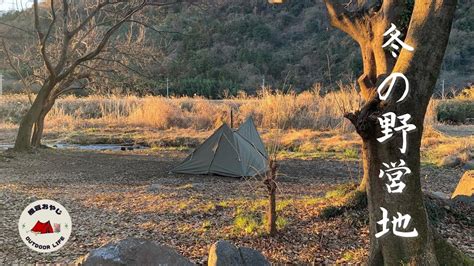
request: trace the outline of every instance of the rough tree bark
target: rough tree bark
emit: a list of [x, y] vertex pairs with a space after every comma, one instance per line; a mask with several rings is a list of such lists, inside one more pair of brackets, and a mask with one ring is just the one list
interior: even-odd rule
[[[346, 0], [325, 0], [331, 24], [350, 35], [360, 46], [363, 62], [363, 72], [358, 81], [361, 93], [367, 103], [358, 111], [345, 115], [354, 125], [363, 142], [363, 164], [364, 172], [363, 183], [366, 187], [368, 200], [370, 237], [369, 264], [373, 265], [410, 263], [424, 265], [436, 265], [446, 260], [445, 254], [441, 255], [435, 245], [435, 235], [430, 227], [423, 201], [420, 180], [420, 148], [426, 109], [436, 83], [449, 35], [456, 5], [456, 0], [416, 0], [412, 11], [407, 1], [367, 1], [353, 5]], [[417, 131], [408, 133], [408, 149], [405, 155], [399, 152], [402, 142], [401, 134], [382, 144], [376, 140], [382, 135], [377, 117], [386, 112], [393, 112], [398, 115], [409, 114], [413, 117], [408, 123], [416, 125]], [[412, 173], [403, 177], [406, 187], [402, 194], [388, 194], [384, 184], [388, 181], [378, 177], [383, 162], [399, 162], [400, 158], [406, 162]], [[405, 231], [417, 230], [419, 235], [413, 238], [403, 238], [395, 236], [391, 231], [379, 239], [374, 235], [382, 229], [376, 223], [382, 219], [381, 206], [388, 211], [388, 217], [396, 216], [398, 212], [411, 215], [411, 221]], [[405, 29], [406, 35], [404, 42], [415, 49], [411, 52], [403, 49], [395, 60], [388, 51], [382, 48], [384, 40], [383, 34], [393, 22], [400, 29], [406, 20], [407, 24]], [[403, 102], [396, 103], [404, 90], [404, 82], [397, 81], [390, 97], [385, 101], [379, 101], [376, 87], [392, 72], [403, 73], [409, 81], [409, 94]]]
[[43, 134], [45, 118], [53, 106], [55, 102], [55, 98], [49, 98], [49, 99], [45, 101], [45, 104], [42, 109], [34, 125], [33, 133], [32, 137], [31, 144], [34, 147], [40, 147], [41, 145], [41, 141]]
[[276, 223], [277, 216], [276, 209], [276, 195], [277, 185], [275, 180], [276, 178], [277, 170], [278, 166], [275, 160], [271, 159], [269, 161], [269, 169], [266, 175], [264, 182], [267, 188], [268, 194], [268, 200], [269, 200], [267, 208], [267, 222], [266, 226], [267, 228], [267, 232], [270, 236], [274, 236], [277, 232]]
[[70, 86], [76, 81], [79, 81], [83, 79], [87, 79], [91, 76], [87, 73], [71, 76], [58, 83], [56, 86], [57, 89], [52, 91], [47, 99], [43, 100], [43, 105], [40, 112], [37, 117], [33, 126], [33, 134], [31, 138], [31, 147], [41, 147], [41, 142], [43, 135], [45, 120], [46, 116], [50, 111], [54, 105], [58, 97], [62, 94], [74, 89], [78, 89], [78, 87], [71, 88]]
[[[46, 82], [41, 88], [34, 101], [32, 105], [28, 111], [22, 119], [20, 123], [18, 133], [15, 142], [14, 151], [25, 151], [30, 150], [33, 145], [32, 132], [33, 128], [38, 122], [40, 117], [43, 110], [43, 106], [47, 103], [49, 95], [54, 86], [50, 82]], [[36, 143], [34, 144], [40, 144], [39, 140], [35, 139]], [[43, 122], [44, 125], [44, 119]]]

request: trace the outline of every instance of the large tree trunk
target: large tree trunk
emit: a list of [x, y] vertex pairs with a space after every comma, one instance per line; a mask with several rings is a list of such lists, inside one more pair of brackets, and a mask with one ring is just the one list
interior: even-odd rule
[[44, 126], [45, 115], [42, 114], [45, 112], [42, 112], [38, 118], [34, 125], [32, 138], [31, 140], [31, 144], [32, 148], [37, 148], [41, 146], [41, 139], [43, 134]]
[[[456, 0], [416, 0], [412, 11], [407, 9], [406, 1], [394, 1], [386, 0], [372, 6], [349, 10], [345, 0], [326, 0], [331, 23], [353, 37], [360, 44], [364, 65], [364, 72], [359, 81], [361, 92], [367, 103], [361, 110], [345, 116], [355, 125], [357, 131], [363, 140], [363, 155], [364, 175], [361, 186], [366, 185], [368, 199], [370, 239], [369, 265], [396, 265], [408, 263], [427, 265], [437, 265], [442, 259], [435, 248], [434, 236], [428, 220], [423, 200], [420, 177], [420, 148], [426, 109], [438, 76], [448, 39], [456, 4]], [[398, 115], [410, 114], [412, 118], [408, 123], [416, 126], [416, 130], [407, 134], [408, 148], [404, 155], [399, 149], [402, 145], [402, 135], [395, 133], [393, 138], [382, 144], [376, 139], [382, 135], [378, 119], [382, 114], [392, 112]], [[408, 28], [402, 31], [406, 31], [405, 43], [414, 47], [414, 51], [402, 50], [396, 59], [391, 56], [390, 52], [382, 49], [383, 33], [393, 24], [401, 26], [407, 10], [412, 13]], [[402, 158], [412, 173], [401, 177], [406, 185], [402, 193], [389, 193], [385, 185], [390, 181], [379, 176], [383, 163], [399, 163]], [[388, 100], [381, 101], [377, 96], [377, 86], [391, 73], [402, 73], [409, 80], [409, 94], [403, 102], [396, 102], [405, 90], [404, 82], [397, 81]], [[410, 232], [416, 229], [418, 235], [414, 237], [402, 237], [394, 235], [391, 222], [399, 213], [411, 215], [408, 227], [400, 230]], [[381, 207], [387, 210], [390, 222], [386, 223], [389, 231], [378, 239], [375, 235], [382, 231], [382, 226], [376, 223], [383, 219]]]
[[49, 112], [52, 108], [56, 100], [51, 98], [46, 100], [45, 104], [37, 120], [34, 125], [33, 134], [31, 141], [31, 146], [35, 148], [37, 148], [41, 147], [41, 142], [43, 135], [45, 120], [46, 117]]
[[[37, 125], [38, 120], [39, 121], [42, 114], [46, 115], [48, 112], [44, 113], [44, 108], [48, 101], [49, 95], [51, 91], [54, 86], [50, 82], [46, 82], [42, 87], [38, 93], [32, 105], [26, 114], [22, 119], [18, 130], [17, 137], [15, 141], [14, 150], [20, 152], [31, 150], [32, 146], [32, 139], [33, 127], [35, 126], [35, 130], [38, 130]], [[44, 116], [42, 122], [44, 123]]]
[[[432, 265], [436, 265], [437, 261], [434, 249], [434, 243], [430, 230], [427, 216], [423, 202], [423, 195], [421, 190], [420, 177], [420, 159], [419, 154], [422, 129], [419, 123], [418, 131], [415, 136], [410, 134], [410, 148], [404, 159], [408, 166], [413, 173], [403, 179], [406, 186], [402, 194], [393, 194], [387, 195], [387, 191], [383, 189], [387, 180], [379, 177], [380, 170], [380, 166], [384, 162], [398, 162], [400, 157], [392, 151], [398, 149], [398, 140], [388, 144], [381, 144], [376, 140], [375, 136], [365, 140], [363, 145], [364, 167], [364, 172], [368, 179], [367, 187], [369, 215], [371, 236], [371, 247], [370, 251], [369, 264], [373, 265], [388, 264], [398, 264], [401, 262]], [[382, 231], [376, 223], [382, 219], [382, 213], [380, 207], [389, 210], [389, 219], [396, 215], [396, 213], [407, 214], [411, 216], [409, 227], [401, 230], [411, 231], [415, 228], [418, 233], [418, 237], [408, 238], [403, 238], [396, 236], [391, 232], [384, 236], [378, 239], [374, 237], [375, 233]], [[390, 230], [392, 226], [389, 222]]]

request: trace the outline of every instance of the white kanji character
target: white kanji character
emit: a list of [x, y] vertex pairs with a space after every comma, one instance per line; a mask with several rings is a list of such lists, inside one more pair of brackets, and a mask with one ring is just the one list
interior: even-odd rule
[[403, 215], [401, 213], [397, 212], [398, 217], [394, 216], [392, 221], [393, 227], [393, 231], [394, 235], [407, 238], [410, 237], [416, 237], [419, 235], [415, 227], [414, 230], [410, 232], [401, 232], [396, 229], [399, 228], [406, 229], [411, 219], [411, 216], [407, 214]]
[[[393, 42], [397, 42], [400, 45], [405, 49], [409, 51], [413, 51], [415, 49], [414, 48], [406, 44], [398, 38], [401, 34], [401, 32], [395, 28], [397, 27], [392, 23], [391, 22], [391, 27], [382, 35], [385, 36], [390, 35], [390, 37], [382, 46], [382, 48], [386, 48], [389, 44], [393, 49], [398, 50], [400, 47]], [[397, 57], [397, 55], [395, 51], [391, 51], [391, 53], [393, 57]]]
[[[402, 148], [399, 149], [404, 155], [406, 152], [407, 132], [409, 132], [416, 129], [416, 125], [406, 123], [411, 119], [411, 114], [405, 114], [400, 116], [396, 116], [396, 114], [392, 112], [389, 112], [382, 115], [382, 118], [378, 118], [380, 125], [382, 129], [383, 136], [377, 139], [380, 143], [384, 143], [384, 142], [392, 137], [394, 132], [402, 131], [402, 135], [403, 141]], [[396, 121], [397, 117], [402, 125], [396, 128]]]
[[416, 129], [416, 126], [412, 124], [407, 124], [407, 122], [411, 119], [411, 115], [409, 114], [403, 114], [405, 115], [398, 116], [398, 118], [402, 125], [393, 129], [396, 131], [402, 131], [402, 140], [403, 138], [402, 148], [400, 148], [401, 153], [404, 154], [406, 153], [407, 139], [407, 132], [412, 131]]
[[[393, 72], [395, 73], [392, 73], [378, 86], [377, 90], [380, 100], [386, 101], [389, 96], [396, 82], [397, 78], [401, 77], [404, 80], [405, 84], [405, 90], [402, 96], [397, 101], [397, 103], [404, 100], [408, 94], [409, 90], [409, 82], [405, 75], [401, 73]], [[382, 94], [383, 89], [384, 89], [389, 81], [391, 81], [389, 87], [385, 93], [386, 94]]]
[[[408, 232], [398, 231], [399, 228], [404, 229], [406, 229], [411, 219], [411, 216], [407, 214], [405, 215], [400, 214], [402, 213], [397, 212], [398, 217], [394, 216], [392, 221], [391, 221], [393, 226], [392, 231], [394, 235], [406, 238], [409, 237], [416, 237], [419, 235], [415, 227], [412, 232]], [[379, 238], [389, 232], [388, 226], [387, 225], [390, 220], [388, 218], [388, 212], [385, 208], [381, 207], [380, 208], [382, 211], [382, 217], [383, 217], [379, 222], [378, 220], [377, 224], [382, 225], [382, 231], [379, 232], [375, 234], [375, 238]]]
[[389, 139], [393, 136], [393, 129], [395, 128], [396, 122], [396, 114], [392, 112], [389, 112], [382, 115], [383, 119], [382, 118], [378, 118], [382, 131], [381, 131], [384, 135], [383, 137], [377, 138], [378, 141], [382, 143]]
[[389, 221], [388, 216], [388, 212], [385, 208], [381, 207], [379, 208], [382, 210], [382, 214], [383, 218], [379, 221], [376, 223], [382, 225], [382, 231], [379, 232], [375, 234], [375, 237], [378, 238], [384, 235], [389, 232], [389, 230], [387, 224]]
[[396, 162], [391, 162], [390, 164], [386, 163], [382, 163], [387, 169], [385, 171], [381, 169], [380, 170], [379, 178], [383, 178], [386, 175], [390, 182], [390, 184], [386, 184], [389, 193], [402, 193], [404, 188], [406, 187], [405, 183], [401, 181], [401, 177], [403, 176], [411, 173], [411, 171], [407, 166], [406, 168], [406, 164], [404, 160], [400, 159], [400, 164], [399, 162], [398, 166]]

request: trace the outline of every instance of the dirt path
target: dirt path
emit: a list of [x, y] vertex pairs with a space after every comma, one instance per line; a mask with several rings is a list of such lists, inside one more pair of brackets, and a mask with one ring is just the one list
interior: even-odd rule
[[[208, 249], [213, 242], [219, 239], [229, 239], [235, 243], [259, 249], [273, 262], [288, 263], [330, 262], [343, 261], [359, 262], [365, 258], [368, 245], [367, 226], [358, 218], [344, 216], [325, 221], [319, 219], [319, 212], [326, 203], [319, 198], [336, 185], [356, 181], [360, 171], [358, 162], [330, 160], [286, 160], [281, 162], [279, 210], [285, 222], [284, 227], [276, 238], [265, 237], [257, 230], [247, 233], [236, 229], [235, 218], [240, 213], [260, 214], [264, 209], [263, 192], [260, 188], [260, 182], [252, 180], [244, 181], [238, 179], [208, 176], [169, 175], [169, 170], [185, 156], [185, 152], [174, 152], [166, 151], [149, 154], [143, 152], [88, 152], [49, 150], [27, 155], [0, 154], [0, 211], [4, 215], [0, 227], [3, 234], [0, 240], [0, 264], [61, 262], [70, 263], [90, 250], [112, 240], [130, 236], [148, 238], [171, 246], [198, 263], [205, 262]], [[19, 216], [24, 207], [35, 200], [44, 198], [56, 200], [69, 209], [73, 223], [73, 231], [70, 241], [59, 251], [52, 254], [39, 254], [29, 250], [19, 238], [16, 228]], [[424, 168], [423, 172], [426, 177], [423, 181], [423, 188], [448, 193], [453, 190], [463, 170], [457, 169], [442, 170], [435, 168]], [[448, 232], [460, 232], [454, 235], [452, 242], [458, 243], [468, 241], [473, 232], [473, 227], [463, 228], [456, 224], [447, 226]], [[462, 247], [466, 252], [473, 251], [472, 240], [470, 245]]]

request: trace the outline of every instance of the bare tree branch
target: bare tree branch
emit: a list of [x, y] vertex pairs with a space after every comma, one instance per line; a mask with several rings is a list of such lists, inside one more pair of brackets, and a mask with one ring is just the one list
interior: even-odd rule
[[[9, 64], [18, 76], [19, 76], [22, 83], [25, 89], [30, 89], [30, 87], [26, 81], [25, 77], [23, 75], [19, 69], [14, 63], [8, 48], [7, 47], [5, 42], [3, 38], [2, 40], [2, 46], [6, 56], [7, 60]], [[32, 104], [32, 100], [30, 94], [28, 94], [28, 98], [31, 105]]]
[[[89, 73], [82, 73], [66, 79], [61, 82], [57, 85], [55, 90], [53, 91], [52, 98], [56, 98], [70, 91], [78, 89], [77, 87], [71, 87], [72, 83], [83, 79], [87, 79], [91, 76], [90, 75]], [[81, 87], [84, 89], [85, 85]]]
[[118, 22], [110, 28], [107, 31], [100, 42], [94, 50], [79, 58], [74, 61], [69, 68], [68, 68], [58, 76], [60, 79], [65, 77], [71, 73], [79, 64], [85, 61], [92, 59], [99, 54], [106, 45], [110, 38], [122, 25], [124, 23], [134, 14], [143, 8], [146, 4], [146, 0], [145, 0], [140, 4], [133, 8]]
[[108, 0], [107, 0], [103, 2], [99, 2], [99, 3], [89, 15], [74, 29], [71, 31], [69, 33], [70, 36], [74, 36], [75, 35], [85, 27], [97, 14], [102, 8], [112, 3]]
[[0, 25], [2, 25], [15, 29], [33, 36], [35, 34], [33, 33], [32, 32], [22, 28], [12, 25], [8, 24], [9, 23], [1, 22], [0, 20]]
[[[46, 53], [46, 40], [49, 35], [50, 31], [50, 28], [48, 31], [48, 35], [45, 36], [43, 32], [41, 30], [39, 19], [38, 0], [34, 0], [34, 19], [35, 29], [36, 29], [40, 44], [40, 49], [43, 59], [48, 70], [51, 75], [52, 79], [53, 78], [57, 77], [51, 62]], [[51, 22], [50, 27], [51, 29], [51, 26], [54, 22], [56, 18], [55, 14], [53, 17], [53, 21]], [[52, 5], [52, 9], [54, 9], [53, 4]]]
[[[133, 68], [125, 64], [119, 60], [110, 59], [97, 57], [92, 60], [98, 60], [110, 62], [116, 63], [123, 67], [124, 68], [131, 71], [140, 76], [144, 77], [148, 79], [152, 79], [154, 77], [148, 76], [146, 75], [141, 72], [140, 71]], [[84, 66], [83, 64], [82, 66]]]
[[185, 36], [189, 36], [191, 35], [187, 34], [181, 32], [175, 31], [159, 30], [155, 28], [149, 24], [144, 22], [132, 19], [130, 19], [125, 22], [136, 23], [145, 26], [146, 28], [151, 30], [157, 33], [162, 34], [177, 34]]

